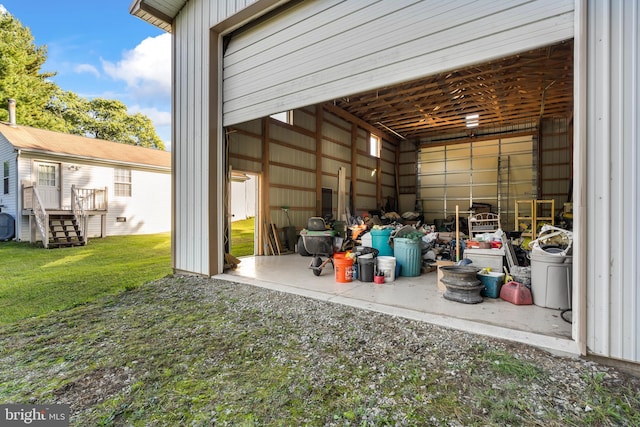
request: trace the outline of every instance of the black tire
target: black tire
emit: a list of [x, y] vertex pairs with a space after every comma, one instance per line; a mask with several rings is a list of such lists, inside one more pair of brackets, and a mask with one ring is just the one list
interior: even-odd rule
[[307, 252], [304, 246], [304, 242], [302, 236], [300, 236], [298, 240], [298, 244], [297, 245], [298, 249], [298, 253], [302, 256], [311, 256], [311, 254]]
[[322, 263], [322, 259], [320, 257], [316, 257], [312, 260], [312, 264], [311, 264], [313, 272], [315, 276], [319, 276], [321, 274], [322, 270], [323, 269], [319, 267]]

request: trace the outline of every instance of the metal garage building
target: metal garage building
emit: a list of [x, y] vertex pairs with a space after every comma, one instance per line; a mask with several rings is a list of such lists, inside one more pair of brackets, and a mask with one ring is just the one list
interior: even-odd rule
[[[558, 168], [553, 161], [543, 162], [545, 133], [556, 136], [570, 153], [569, 167], [574, 216], [573, 333], [577, 353], [640, 363], [639, 269], [636, 262], [640, 249], [637, 237], [640, 223], [638, 125], [640, 118], [639, 2], [618, 0], [406, 1], [398, 0], [364, 1], [135, 0], [130, 12], [173, 34], [174, 110], [173, 150], [174, 188], [173, 267], [176, 271], [212, 275], [222, 272], [225, 238], [224, 192], [227, 167], [260, 174], [269, 187], [260, 205], [277, 223], [280, 204], [299, 207], [293, 211], [296, 225], [321, 205], [321, 188], [336, 188], [336, 167], [346, 163], [359, 208], [372, 208], [387, 196], [409, 193], [420, 161], [426, 167], [430, 153], [417, 160], [416, 150], [467, 138], [471, 158], [475, 158], [470, 139], [500, 141], [530, 133], [536, 167]], [[483, 103], [477, 134], [465, 134], [464, 97], [472, 102], [482, 86], [470, 84], [519, 62], [551, 60], [568, 49], [571, 58], [563, 75], [543, 77], [530, 89], [507, 74], [492, 81], [495, 98]], [[456, 103], [443, 105], [444, 116], [433, 110], [425, 111], [416, 90], [458, 96]], [[281, 125], [267, 118], [271, 114], [293, 110], [293, 126]], [[366, 155], [370, 134], [382, 138], [380, 158]], [[402, 98], [411, 102], [411, 110], [425, 120], [402, 121], [409, 114]], [[553, 187], [543, 190], [538, 179], [532, 191], [555, 194]], [[536, 92], [538, 109], [532, 114], [530, 91]], [[521, 102], [513, 102], [513, 86], [522, 93]], [[486, 170], [492, 166], [471, 164], [468, 168]], [[379, 172], [375, 181], [367, 177], [373, 169]]]

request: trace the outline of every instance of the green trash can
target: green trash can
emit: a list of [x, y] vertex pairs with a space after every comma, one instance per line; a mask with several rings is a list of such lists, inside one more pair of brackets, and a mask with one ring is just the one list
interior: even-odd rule
[[420, 240], [417, 240], [405, 238], [393, 238], [394, 251], [394, 255], [396, 259], [396, 263], [400, 265], [400, 276], [411, 277], [419, 276], [421, 273], [421, 251]]

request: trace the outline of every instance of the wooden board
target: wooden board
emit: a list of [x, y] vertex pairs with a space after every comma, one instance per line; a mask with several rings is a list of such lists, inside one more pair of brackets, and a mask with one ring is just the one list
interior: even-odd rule
[[275, 245], [274, 245], [277, 250], [277, 254], [280, 255], [282, 254], [282, 245], [280, 241], [278, 233], [275, 224], [271, 223], [272, 238]]
[[275, 252], [271, 237], [270, 232], [265, 222], [263, 225], [263, 229], [264, 239], [266, 243], [265, 248], [268, 253], [265, 255], [275, 255]]

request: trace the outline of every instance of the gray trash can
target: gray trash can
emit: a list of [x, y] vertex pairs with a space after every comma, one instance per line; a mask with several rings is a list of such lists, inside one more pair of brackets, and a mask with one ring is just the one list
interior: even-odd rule
[[531, 265], [531, 287], [533, 302], [537, 306], [556, 309], [566, 309], [571, 308], [572, 272], [572, 257], [563, 255], [558, 253], [550, 253], [542, 251], [532, 251], [530, 255]]

